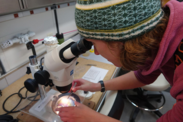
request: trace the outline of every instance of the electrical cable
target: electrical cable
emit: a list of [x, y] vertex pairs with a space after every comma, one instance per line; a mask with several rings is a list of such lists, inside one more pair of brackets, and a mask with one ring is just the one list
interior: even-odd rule
[[[76, 30], [72, 30], [67, 32], [63, 32], [64, 35], [72, 33], [77, 31], [77, 28]], [[39, 39], [39, 41], [43, 41], [45, 39]], [[55, 36], [54, 34], [53, 36]]]
[[44, 57], [43, 56], [40, 60], [40, 70], [43, 70], [43, 65], [42, 67]]
[[17, 94], [19, 93], [15, 93], [13, 94], [12, 94], [7, 98], [6, 99], [3, 103], [3, 107], [2, 105], [4, 111], [8, 113], [4, 114], [6, 115], [10, 113], [15, 113], [20, 111], [12, 111], [17, 107], [19, 107], [17, 106], [21, 103], [22, 99], [21, 97], [18, 103], [13, 109], [9, 111], [5, 109], [5, 104], [8, 99], [12, 96], [16, 94]]
[[[34, 101], [37, 101], [40, 100], [35, 98], [39, 95], [39, 92], [36, 93], [36, 95], [27, 97], [28, 95], [28, 90], [26, 90], [25, 95], [25, 97], [23, 97], [23, 95], [21, 93], [22, 89], [26, 88], [24, 87], [23, 87], [17, 92], [19, 93], [14, 93], [7, 97], [3, 103], [2, 107], [3, 109], [6, 113], [2, 115], [6, 115], [11, 113], [15, 113], [19, 112], [24, 109], [28, 106]], [[12, 109], [10, 111], [5, 108], [5, 104], [9, 98], [17, 94], [20, 98], [20, 99], [16, 106]], [[14, 111], [20, 104], [21, 103], [23, 99], [27, 99], [27, 100], [31, 101], [31, 102], [22, 108], [18, 110]], [[44, 57], [40, 59], [40, 69], [43, 70], [43, 65], [42, 67]]]
[[[27, 97], [28, 100], [30, 100], [30, 101], [38, 101], [39, 99], [34, 99], [35, 96], [30, 96], [30, 97]], [[27, 96], [28, 90], [26, 91], [26, 96]], [[33, 98], [33, 100], [30, 99], [30, 98]], [[37, 93], [39, 93], [37, 92]], [[39, 94], [38, 95], [39, 95]]]
[[[6, 115], [11, 113], [15, 113], [19, 112], [24, 109], [28, 106], [34, 101], [37, 101], [40, 100], [35, 98], [40, 94], [37, 92], [36, 95], [28, 97], [27, 96], [28, 91], [26, 91], [25, 96], [24, 98], [23, 95], [20, 93], [22, 89], [26, 88], [24, 87], [22, 87], [18, 92], [18, 93], [14, 93], [7, 97], [3, 103], [2, 108], [3, 106], [3, 109], [6, 113], [2, 115]], [[17, 94], [18, 94], [18, 95], [20, 98], [19, 102], [17, 104], [13, 109], [9, 110], [8, 111], [5, 107], [5, 104], [9, 98], [15, 95]], [[27, 100], [31, 101], [31, 102], [22, 108], [18, 110], [14, 111], [20, 104], [21, 103], [23, 99], [27, 99]], [[31, 99], [32, 98], [34, 99]]]

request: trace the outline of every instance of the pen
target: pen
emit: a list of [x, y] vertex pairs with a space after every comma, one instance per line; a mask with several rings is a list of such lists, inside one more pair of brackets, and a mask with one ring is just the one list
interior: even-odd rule
[[[73, 91], [71, 89], [71, 92], [68, 97], [68, 98], [72, 95]], [[74, 89], [77, 83], [75, 82], [73, 87]]]
[[88, 66], [96, 66], [96, 64], [85, 64]]

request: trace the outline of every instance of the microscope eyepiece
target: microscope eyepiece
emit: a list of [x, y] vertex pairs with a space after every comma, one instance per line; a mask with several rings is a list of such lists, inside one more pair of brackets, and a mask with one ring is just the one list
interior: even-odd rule
[[85, 53], [86, 51], [90, 50], [93, 44], [85, 39], [84, 38], [80, 38], [82, 39], [77, 43], [73, 43], [75, 44], [71, 45], [71, 51], [73, 54], [74, 55], [77, 57], [81, 54]]
[[70, 63], [74, 58], [75, 60], [75, 57], [77, 57], [81, 54], [85, 53], [86, 51], [90, 50], [93, 44], [85, 39], [83, 38], [81, 38], [79, 42], [72, 42], [70, 43], [60, 50], [59, 54], [60, 58], [62, 61], [62, 62], [66, 63]]

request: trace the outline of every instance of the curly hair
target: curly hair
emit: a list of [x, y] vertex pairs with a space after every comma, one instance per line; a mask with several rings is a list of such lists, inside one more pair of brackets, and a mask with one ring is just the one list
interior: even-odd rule
[[[159, 48], [159, 45], [161, 41], [167, 26], [170, 12], [167, 6], [165, 9], [164, 7], [164, 12], [165, 12], [164, 16], [154, 29], [136, 38], [123, 42], [122, 46], [118, 46], [120, 45], [119, 43], [121, 42], [107, 42], [109, 47], [113, 47], [113, 48], [117, 46], [118, 49], [120, 50], [120, 61], [123, 69], [126, 70], [136, 70], [145, 65], [145, 64], [148, 59], [151, 60], [155, 57]], [[114, 46], [115, 44], [116, 46]]]

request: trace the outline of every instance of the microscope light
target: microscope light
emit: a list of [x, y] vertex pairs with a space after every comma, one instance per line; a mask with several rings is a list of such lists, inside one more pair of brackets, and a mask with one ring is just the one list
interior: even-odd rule
[[76, 101], [73, 97], [69, 97], [68, 99], [68, 96], [64, 96], [60, 98], [57, 103], [57, 108], [62, 107], [75, 106], [75, 101]]

